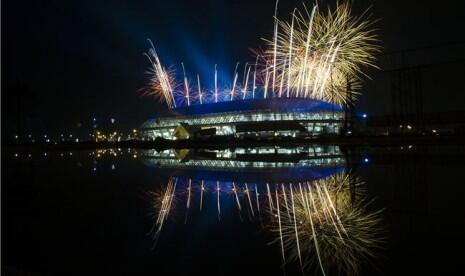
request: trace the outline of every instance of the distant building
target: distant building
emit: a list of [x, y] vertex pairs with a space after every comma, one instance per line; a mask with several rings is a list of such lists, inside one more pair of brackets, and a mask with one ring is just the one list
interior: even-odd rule
[[166, 139], [181, 139], [196, 138], [208, 136], [233, 136], [237, 138], [283, 136], [300, 137], [322, 135], [322, 134], [331, 135], [337, 134], [341, 131], [344, 121], [344, 112], [341, 107], [325, 102], [311, 99], [295, 98], [273, 98], [271, 99], [255, 99], [192, 105], [171, 110], [161, 113], [156, 117], [145, 122], [140, 129], [140, 134], [143, 138], [151, 140], [158, 137]]
[[454, 111], [452, 112], [433, 112], [420, 114], [421, 120], [411, 118], [415, 118], [414, 114], [408, 114], [401, 118], [393, 118], [393, 116], [371, 116], [368, 118], [362, 118], [359, 116], [354, 119], [352, 123], [352, 130], [354, 134], [367, 135], [452, 135], [465, 135], [465, 111]]

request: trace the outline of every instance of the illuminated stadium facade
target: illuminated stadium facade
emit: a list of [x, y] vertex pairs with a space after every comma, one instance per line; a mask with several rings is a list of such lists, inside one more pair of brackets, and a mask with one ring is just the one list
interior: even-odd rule
[[312, 145], [303, 147], [293, 148], [270, 146], [246, 148], [222, 149], [211, 150], [205, 149], [192, 150], [188, 149], [142, 150], [137, 153], [146, 165], [159, 169], [161, 174], [193, 179], [245, 182], [252, 183], [260, 183], [264, 182], [275, 183], [319, 179], [341, 171], [346, 168], [346, 161], [343, 153], [338, 146], [328, 146]]
[[157, 138], [172, 139], [185, 139], [218, 136], [226, 136], [238, 138], [256, 137], [263, 138], [279, 136], [302, 137], [338, 134], [342, 128], [344, 119], [343, 109], [339, 106], [318, 100], [299, 98], [272, 98], [268, 99], [254, 99], [203, 104], [186, 106], [169, 110], [152, 119], [148, 120], [141, 126], [140, 131], [142, 138], [150, 140]]

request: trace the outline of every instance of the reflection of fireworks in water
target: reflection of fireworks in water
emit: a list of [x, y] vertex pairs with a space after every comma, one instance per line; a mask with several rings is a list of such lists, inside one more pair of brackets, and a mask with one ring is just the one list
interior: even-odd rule
[[[318, 267], [325, 275], [325, 268], [336, 267], [339, 273], [358, 274], [361, 259], [371, 260], [374, 256], [373, 250], [380, 247], [382, 241], [380, 237], [381, 232], [379, 212], [370, 212], [366, 210], [367, 204], [360, 191], [351, 201], [350, 181], [356, 181], [350, 178], [347, 174], [343, 173], [311, 183], [304, 183], [297, 188], [290, 183], [287, 194], [290, 198], [291, 209], [290, 220], [286, 219], [287, 214], [279, 211], [279, 206], [277, 206], [278, 224], [272, 219], [272, 231], [280, 236], [274, 242], [283, 244], [282, 251], [283, 259], [286, 253], [288, 261], [299, 261], [302, 265], [302, 269], [307, 270]], [[278, 197], [280, 207], [285, 208], [283, 200], [284, 195], [282, 192]], [[296, 192], [301, 188], [302, 193]], [[356, 185], [362, 184], [359, 181]]]
[[[366, 210], [367, 205], [363, 192], [360, 188], [360, 181], [350, 178], [347, 173], [341, 173], [321, 180], [291, 184], [276, 184], [273, 190], [266, 184], [267, 193], [262, 196], [262, 204], [267, 205], [264, 201], [268, 200], [271, 232], [276, 234], [275, 243], [279, 243], [283, 263], [298, 261], [303, 272], [313, 269], [319, 269], [324, 275], [334, 267], [339, 274], [358, 274], [362, 259], [371, 260], [375, 255], [373, 251], [381, 245], [380, 212], [370, 212]], [[149, 193], [153, 201], [153, 206], [156, 211], [154, 215], [155, 222], [152, 231], [156, 243], [163, 227], [169, 216], [171, 216], [176, 205], [175, 191], [178, 183], [176, 195], [186, 201], [185, 205], [177, 203], [186, 208], [186, 224], [188, 211], [192, 208], [195, 186], [200, 187], [200, 212], [202, 208], [207, 182], [189, 179], [185, 182], [186, 188], [180, 188], [183, 181], [176, 178], [170, 178], [166, 187], [159, 191]], [[217, 209], [217, 218], [221, 219], [221, 204], [220, 200], [229, 194], [231, 203], [237, 206], [239, 216], [242, 222], [241, 210], [251, 211], [252, 216], [248, 219], [257, 218], [261, 220], [259, 203], [260, 199], [256, 183], [255, 188], [256, 207], [252, 202], [251, 189], [250, 183], [244, 183], [244, 188], [241, 192], [237, 183], [222, 183], [216, 181], [210, 183], [210, 193], [216, 197], [216, 202], [212, 207]], [[220, 194], [222, 189], [231, 192], [224, 195]], [[258, 216], [254, 216], [254, 206], [258, 212]], [[225, 184], [230, 186], [226, 189]]]
[[217, 206], [218, 220], [220, 220], [221, 213], [220, 204], [220, 188], [219, 181], [216, 182], [217, 199]]
[[191, 202], [192, 186], [192, 181], [190, 178], [189, 181], [187, 191], [188, 194], [186, 206], [185, 225], [187, 222], [187, 221], [189, 213]]
[[177, 179], [169, 178], [168, 184], [164, 190], [149, 192], [149, 195], [152, 199], [153, 205], [153, 209], [157, 212], [156, 217], [156, 221], [152, 228], [153, 238], [156, 244], [157, 241], [164, 224], [166, 222], [171, 211], [175, 206], [175, 200], [174, 195], [177, 183]]
[[[363, 75], [362, 68], [367, 67], [374, 67], [375, 55], [379, 50], [377, 37], [371, 28], [373, 24], [369, 17], [364, 14], [359, 17], [351, 15], [351, 9], [348, 2], [338, 3], [334, 10], [329, 9], [325, 14], [316, 6], [309, 12], [306, 7], [303, 13], [295, 9], [292, 14], [290, 22], [279, 20], [276, 15], [278, 3], [276, 2], [274, 21], [274, 31], [272, 40], [265, 40], [267, 44], [264, 53], [256, 53], [256, 60], [254, 64], [245, 63], [242, 80], [239, 80], [238, 63], [235, 68], [230, 89], [218, 87], [218, 72], [216, 63], [214, 69], [214, 91], [201, 90], [199, 75], [195, 81], [198, 89], [192, 88], [182, 62], [183, 84], [177, 87], [173, 71], [167, 70], [163, 67], [153, 45], [146, 55], [149, 59], [151, 64], [149, 85], [146, 94], [152, 95], [172, 108], [182, 105], [200, 104], [214, 102], [276, 97], [286, 97], [309, 98], [321, 100], [341, 105], [354, 100], [349, 93], [357, 92], [360, 88], [360, 80]], [[252, 88], [250, 87], [249, 77], [253, 66], [253, 74]]]
[[234, 182], [232, 183], [233, 187], [232, 190], [235, 196], [236, 201], [239, 212], [241, 211], [241, 205], [237, 194], [237, 190]]
[[201, 189], [200, 204], [200, 211], [202, 211], [203, 203], [203, 197], [205, 189], [204, 182], [204, 180], [202, 180], [201, 183]]
[[245, 188], [244, 192], [246, 193], [248, 200], [250, 209], [253, 217], [255, 216], [254, 212], [254, 208], [253, 208], [251, 199], [249, 189], [247, 183], [245, 183]]

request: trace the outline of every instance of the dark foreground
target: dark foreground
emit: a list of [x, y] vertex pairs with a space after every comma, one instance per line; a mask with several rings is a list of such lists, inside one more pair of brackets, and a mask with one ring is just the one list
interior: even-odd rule
[[[153, 193], [165, 187], [171, 175], [170, 170], [147, 164], [145, 159], [134, 158], [134, 149], [117, 151], [118, 155], [109, 154], [98, 157], [97, 151], [73, 150], [79, 147], [96, 147], [97, 144], [61, 145], [72, 151], [37, 151], [15, 155], [13, 151], [2, 151], [2, 275], [302, 275], [295, 261], [282, 266], [279, 243], [270, 243], [278, 237], [268, 226], [266, 210], [252, 216], [248, 210], [249, 203], [245, 194], [241, 194], [242, 211], [238, 213], [230, 182], [223, 185], [220, 197], [215, 194], [216, 178], [225, 179], [228, 175], [223, 169], [189, 168], [184, 174], [204, 178], [207, 189], [202, 210], [199, 209], [199, 181], [193, 181], [194, 190], [190, 210], [186, 214], [187, 186], [189, 181], [179, 182], [173, 214], [166, 223], [156, 243], [152, 231], [156, 220]], [[382, 210], [382, 246], [373, 252], [374, 258], [358, 260], [358, 275], [459, 275], [463, 271], [460, 251], [464, 233], [463, 174], [465, 167], [465, 146], [423, 146], [412, 145], [384, 147], [351, 147], [343, 169], [364, 182], [363, 187], [373, 210]], [[304, 180], [303, 171], [286, 169], [286, 174]], [[264, 198], [262, 209], [267, 207], [265, 184], [257, 184]], [[322, 275], [317, 265], [313, 266], [305, 275]], [[331, 268], [326, 260], [327, 275], [345, 274]], [[127, 143], [118, 145], [149, 147], [150, 143]], [[221, 198], [221, 216], [218, 216], [217, 198]], [[236, 182], [237, 187], [244, 191], [244, 182]], [[247, 167], [238, 172], [246, 178]], [[268, 169], [263, 172], [277, 173], [278, 169]]]

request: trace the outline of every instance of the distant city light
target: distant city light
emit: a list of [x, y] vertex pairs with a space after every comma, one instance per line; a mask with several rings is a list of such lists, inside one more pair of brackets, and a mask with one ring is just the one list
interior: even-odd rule
[[17, 139], [19, 138], [18, 135], [15, 135], [14, 138]]
[[369, 162], [369, 158], [365, 157], [363, 160], [364, 163], [368, 163]]
[[360, 116], [362, 116], [362, 118], [366, 119], [368, 116], [366, 113], [364, 113]]
[[112, 124], [114, 124], [116, 120], [115, 118], [111, 118], [110, 120]]
[[407, 125], [407, 129], [410, 130], [412, 129], [412, 126], [411, 125]]

